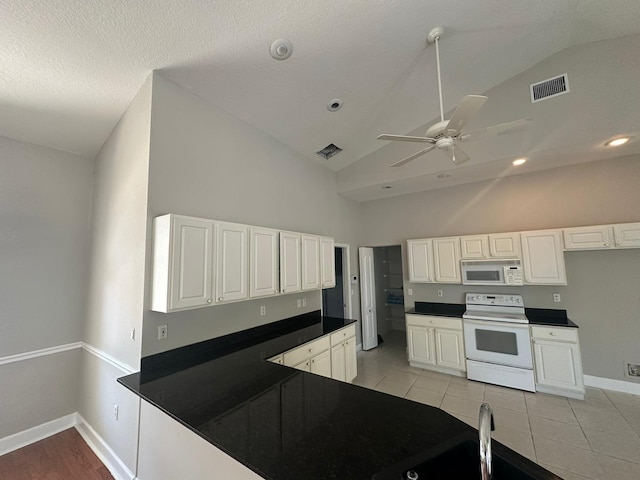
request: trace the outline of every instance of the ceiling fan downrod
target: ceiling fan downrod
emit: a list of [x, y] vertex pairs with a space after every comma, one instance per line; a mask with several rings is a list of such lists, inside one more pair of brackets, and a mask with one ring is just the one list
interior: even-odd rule
[[435, 43], [436, 49], [437, 72], [438, 78], [439, 97], [440, 107], [441, 122], [445, 121], [444, 120], [443, 107], [442, 92], [441, 79], [440, 66], [439, 45], [439, 41], [441, 36], [444, 32], [443, 27], [436, 27], [431, 30], [427, 38], [427, 43]]

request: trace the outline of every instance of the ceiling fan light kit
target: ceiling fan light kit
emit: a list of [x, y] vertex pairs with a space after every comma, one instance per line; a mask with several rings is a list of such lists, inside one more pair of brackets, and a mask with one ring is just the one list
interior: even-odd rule
[[445, 153], [455, 165], [461, 165], [471, 158], [458, 146], [457, 142], [487, 135], [497, 135], [517, 130], [527, 125], [532, 120], [523, 119], [468, 132], [462, 130], [477, 113], [487, 100], [487, 96], [477, 95], [468, 95], [464, 97], [449, 120], [444, 120], [444, 113], [440, 66], [439, 42], [444, 32], [443, 27], [434, 27], [427, 36], [427, 44], [435, 44], [440, 108], [440, 120], [428, 128], [423, 137], [415, 136], [384, 134], [380, 135], [376, 138], [382, 140], [427, 143], [431, 145], [391, 165], [391, 167], [399, 167], [423, 155], [436, 148]]

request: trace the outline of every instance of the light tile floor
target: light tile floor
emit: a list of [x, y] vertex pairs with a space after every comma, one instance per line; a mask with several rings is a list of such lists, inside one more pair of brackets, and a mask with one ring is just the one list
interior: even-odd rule
[[494, 438], [567, 480], [640, 480], [640, 396], [609, 391], [588, 387], [584, 401], [539, 393], [530, 393], [476, 382], [461, 378], [412, 367], [407, 362], [405, 332], [394, 331], [385, 336], [385, 340], [377, 349], [358, 353], [358, 375], [355, 384], [440, 408], [477, 428], [479, 406], [486, 401], [492, 406], [496, 427]]

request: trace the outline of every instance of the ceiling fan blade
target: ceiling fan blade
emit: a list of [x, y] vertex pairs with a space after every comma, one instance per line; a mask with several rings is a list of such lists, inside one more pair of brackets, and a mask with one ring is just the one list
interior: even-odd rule
[[525, 129], [534, 121], [530, 118], [526, 118], [518, 120], [491, 126], [462, 133], [459, 138], [460, 140], [465, 141], [473, 139], [473, 140], [491, 135], [501, 135]]
[[446, 130], [453, 136], [461, 131], [471, 118], [474, 116], [487, 100], [487, 96], [475, 95], [468, 95], [463, 98], [455, 112], [454, 112], [447, 125]]
[[458, 166], [466, 162], [470, 159], [468, 155], [461, 149], [456, 145], [455, 145], [450, 148], [442, 149], [442, 150], [449, 158], [454, 164]]
[[434, 149], [436, 145], [430, 145], [430, 146], [397, 162], [389, 166], [392, 167], [399, 167], [421, 156]]
[[414, 142], [427, 143], [435, 143], [436, 140], [428, 137], [411, 136], [401, 135], [381, 134], [376, 138], [380, 140], [399, 141]]

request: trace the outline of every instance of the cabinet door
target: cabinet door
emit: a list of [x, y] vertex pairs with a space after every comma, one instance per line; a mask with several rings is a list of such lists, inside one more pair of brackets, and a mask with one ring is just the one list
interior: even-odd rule
[[489, 252], [491, 257], [512, 258], [521, 258], [521, 241], [519, 233], [498, 233], [498, 234], [489, 234]]
[[285, 232], [280, 232], [280, 286], [282, 293], [293, 293], [301, 290], [301, 237], [299, 233]]
[[588, 227], [583, 227], [567, 228], [563, 230], [564, 246], [565, 250], [585, 250], [606, 249], [614, 247], [612, 226], [590, 226]]
[[356, 378], [357, 374], [357, 363], [356, 344], [356, 340], [355, 335], [344, 342], [345, 362], [345, 381], [351, 383]]
[[321, 284], [322, 288], [332, 288], [336, 286], [335, 269], [335, 247], [333, 238], [321, 237], [320, 241], [321, 265]]
[[562, 240], [560, 231], [548, 231], [522, 232], [521, 234], [523, 255], [523, 266], [525, 278], [525, 282], [531, 284], [566, 284], [566, 275], [565, 270], [564, 255], [562, 247]]
[[336, 380], [342, 381], [346, 381], [346, 362], [345, 351], [343, 343], [342, 343], [331, 348], [331, 362], [332, 378]]
[[436, 363], [440, 366], [464, 371], [466, 370], [464, 346], [463, 341], [463, 331], [444, 329], [435, 329], [435, 338], [437, 357]]
[[435, 364], [436, 362], [434, 352], [435, 348], [434, 333], [434, 329], [416, 326], [407, 326], [407, 337], [409, 361], [415, 361], [428, 364]]
[[302, 252], [302, 290], [310, 290], [320, 288], [320, 244], [319, 237], [311, 235], [303, 235], [301, 236]]
[[432, 243], [431, 239], [422, 239], [418, 240], [407, 240], [409, 276], [409, 281], [414, 283], [427, 282], [433, 282], [433, 266]]
[[310, 361], [310, 372], [319, 375], [331, 378], [332, 374], [331, 355], [330, 349], [323, 352], [313, 357]]
[[[213, 256], [213, 223], [207, 220], [186, 217], [170, 216], [163, 216], [163, 220], [158, 219], [157, 229], [155, 233], [157, 244], [165, 240], [158, 237], [166, 235], [167, 247], [171, 244], [171, 251], [166, 250], [167, 256], [162, 255], [160, 244], [157, 249], [154, 253], [154, 260], [153, 309], [166, 312], [175, 310], [205, 306], [212, 304]], [[155, 275], [163, 276], [162, 270], [167, 268], [168, 276], [163, 280]], [[160, 293], [169, 291], [169, 302], [163, 301], [167, 296]], [[156, 301], [156, 293], [160, 294], [160, 301]]]
[[613, 225], [615, 240], [616, 248], [640, 248], [640, 223], [628, 223], [626, 224]]
[[248, 295], [248, 245], [247, 241], [248, 229], [245, 225], [222, 223], [215, 224], [217, 235], [217, 270], [216, 282], [217, 302], [247, 299]]
[[278, 285], [278, 256], [279, 251], [278, 238], [278, 230], [250, 227], [250, 269], [249, 276], [251, 297], [259, 297], [277, 294], [279, 290]]
[[447, 238], [437, 238], [432, 240], [433, 244], [434, 258], [434, 276], [436, 282], [445, 283], [461, 283], [460, 262], [460, 250], [459, 237], [451, 237]]
[[480, 259], [488, 257], [489, 253], [488, 238], [486, 235], [474, 235], [470, 236], [466, 236], [460, 237], [461, 258], [470, 259]]
[[533, 339], [536, 376], [536, 383], [542, 385], [546, 386], [578, 391], [583, 391], [584, 389], [580, 356], [578, 344], [574, 343], [551, 341], [540, 339]]

